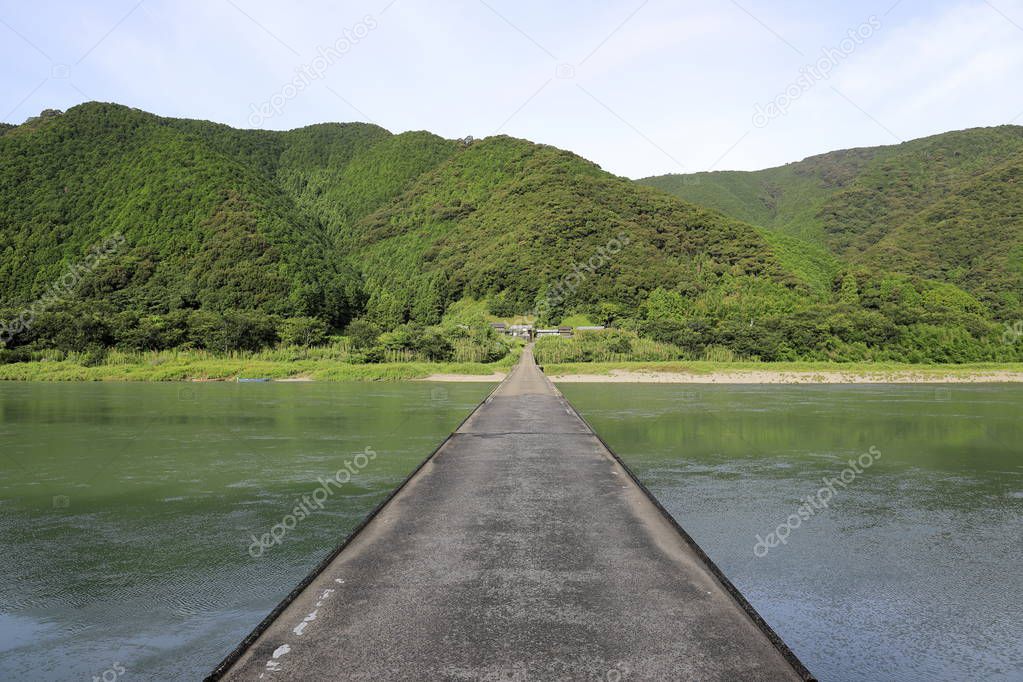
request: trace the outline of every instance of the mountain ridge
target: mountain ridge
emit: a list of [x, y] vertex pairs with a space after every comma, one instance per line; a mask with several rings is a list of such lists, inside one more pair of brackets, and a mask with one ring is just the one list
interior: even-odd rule
[[[1009, 125], [954, 131], [894, 145], [831, 152], [762, 171], [663, 176], [655, 176], [638, 181], [684, 199], [711, 206], [737, 218], [822, 245], [849, 263], [878, 263], [890, 269], [958, 284], [985, 300], [1004, 319], [1018, 319], [1022, 314], [1020, 292], [1023, 286], [1023, 222], [1020, 218], [1023, 192], [1018, 180], [1023, 167], [1023, 127]], [[978, 195], [987, 198], [985, 205], [976, 204]]]
[[[189, 325], [244, 323], [260, 332], [248, 345], [272, 344], [279, 319], [317, 318], [339, 332], [357, 320], [379, 330], [436, 325], [464, 301], [482, 301], [487, 314], [503, 318], [542, 310], [543, 323], [555, 323], [574, 313], [618, 325], [698, 355], [710, 347], [725, 347], [746, 358], [984, 359], [1004, 356], [988, 307], [955, 287], [842, 259], [812, 241], [746, 222], [615, 175], [569, 151], [501, 135], [480, 140], [448, 140], [424, 131], [394, 134], [370, 123], [325, 123], [287, 131], [238, 130], [205, 121], [165, 118], [114, 104], [86, 103], [64, 113], [50, 111], [6, 132], [0, 140], [0, 293], [9, 311], [34, 299], [93, 244], [114, 233], [124, 236], [124, 250], [106, 259], [52, 315], [59, 316], [14, 341], [29, 347], [86, 344], [162, 347], [205, 343]], [[579, 267], [615, 241], [629, 244], [592, 268]], [[138, 329], [170, 329], [148, 335], [140, 342]], [[831, 163], [829, 173], [842, 173], [847, 165]]]

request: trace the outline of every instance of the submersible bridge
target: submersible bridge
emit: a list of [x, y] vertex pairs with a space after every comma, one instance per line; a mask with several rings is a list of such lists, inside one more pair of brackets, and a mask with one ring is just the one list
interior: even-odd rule
[[214, 680], [700, 680], [813, 680], [811, 674], [713, 563], [544, 376], [528, 347], [510, 374], [452, 435], [234, 650], [207, 679]]

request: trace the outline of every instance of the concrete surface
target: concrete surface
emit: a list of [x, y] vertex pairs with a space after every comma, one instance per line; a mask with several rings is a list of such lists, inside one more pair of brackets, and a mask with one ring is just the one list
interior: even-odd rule
[[504, 383], [232, 664], [224, 678], [235, 680], [772, 680], [806, 679], [739, 602], [536, 367], [529, 349]]

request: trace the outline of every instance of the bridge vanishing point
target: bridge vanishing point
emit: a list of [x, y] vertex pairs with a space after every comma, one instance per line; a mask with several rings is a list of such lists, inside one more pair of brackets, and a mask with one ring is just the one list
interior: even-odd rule
[[508, 377], [378, 509], [262, 622], [211, 674], [209, 680], [627, 680], [810, 680], [814, 678], [713, 563], [611, 451], [536, 366], [529, 347]]

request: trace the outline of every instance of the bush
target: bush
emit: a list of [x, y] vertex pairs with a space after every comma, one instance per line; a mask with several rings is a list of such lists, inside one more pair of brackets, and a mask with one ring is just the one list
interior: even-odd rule
[[695, 319], [686, 322], [675, 320], [658, 320], [645, 322], [639, 325], [639, 332], [644, 336], [658, 342], [676, 346], [684, 350], [693, 357], [697, 357], [714, 337], [705, 320]]
[[637, 337], [634, 333], [621, 331], [578, 332], [574, 337], [546, 336], [537, 341], [534, 351], [535, 357], [540, 364], [552, 364], [568, 362], [666, 361], [682, 359], [685, 355], [681, 349], [675, 346]]
[[307, 347], [321, 345], [326, 342], [328, 329], [325, 321], [312, 317], [299, 317], [283, 319], [278, 327], [277, 333], [283, 345], [303, 346]]
[[364, 319], [358, 319], [351, 322], [345, 331], [345, 335], [349, 338], [353, 348], [360, 349], [368, 349], [375, 345], [382, 330], [375, 324]]
[[21, 362], [30, 362], [36, 360], [35, 353], [25, 348], [17, 348], [15, 349], [0, 349], [0, 364], [11, 364]]
[[29, 328], [18, 335], [11, 345], [27, 344], [37, 349], [46, 348], [55, 348], [64, 350], [81, 351], [93, 346], [110, 346], [114, 340], [111, 323], [113, 315], [107, 306], [78, 304], [70, 305], [51, 311], [42, 312], [37, 315]]
[[432, 330], [423, 334], [419, 342], [418, 349], [428, 361], [449, 361], [453, 359], [455, 351], [454, 345], [440, 332], [436, 330]]
[[606, 346], [607, 350], [612, 353], [618, 353], [627, 354], [632, 351], [632, 342], [628, 336], [619, 332], [606, 332]]
[[172, 349], [180, 346], [188, 340], [188, 315], [180, 311], [170, 315], [137, 317], [130, 313], [123, 313], [116, 318], [116, 345], [124, 350], [145, 351], [154, 351]]
[[103, 364], [106, 359], [108, 352], [108, 347], [100, 345], [94, 345], [87, 348], [80, 361], [81, 366], [90, 367], [99, 366]]
[[241, 350], [256, 351], [276, 344], [278, 340], [277, 331], [277, 319], [272, 316], [256, 311], [227, 311], [223, 317], [225, 350]]
[[273, 345], [277, 342], [277, 318], [257, 311], [228, 311], [222, 314], [204, 310], [190, 312], [188, 319], [187, 340], [195, 347], [218, 352], [227, 352], [237, 350], [255, 351]]

